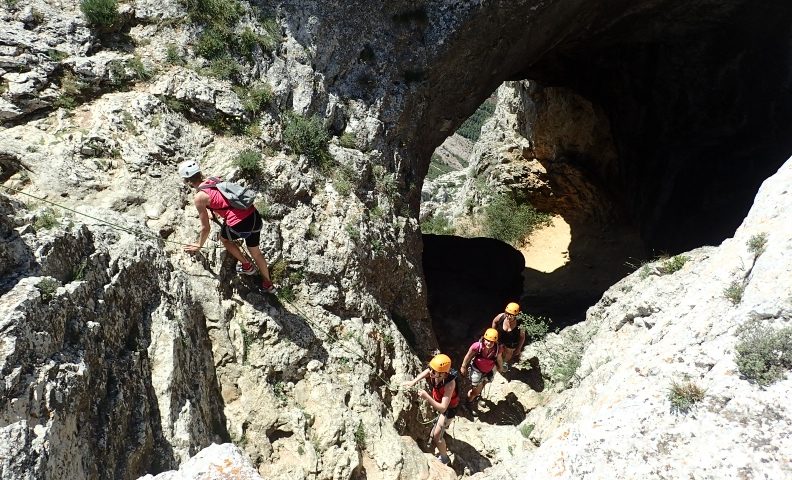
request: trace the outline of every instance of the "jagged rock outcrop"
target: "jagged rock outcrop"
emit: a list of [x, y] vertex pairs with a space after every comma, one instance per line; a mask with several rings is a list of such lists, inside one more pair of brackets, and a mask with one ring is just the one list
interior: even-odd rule
[[[609, 114], [623, 169], [607, 182], [615, 189], [630, 187], [622, 200], [634, 216], [646, 216], [646, 231], [686, 223], [670, 221], [692, 188], [668, 189], [708, 144], [724, 144], [705, 164], [722, 155], [731, 167], [754, 156], [749, 182], [733, 171], [699, 188], [703, 199], [720, 185], [741, 185], [717, 211], [746, 200], [785, 147], [789, 112], [787, 63], [776, 61], [767, 76], [753, 74], [771, 58], [787, 58], [789, 13], [737, 2], [651, 0], [607, 4], [571, 1], [538, 5], [532, 1], [389, 3], [354, 1], [285, 1], [266, 6], [271, 36], [263, 42], [264, 21], [248, 2], [242, 2], [232, 33], [253, 32], [248, 58], [228, 53], [239, 65], [218, 64], [198, 53], [199, 38], [208, 30], [180, 1], [123, 3], [119, 23], [106, 30], [89, 27], [76, 1], [54, 4], [34, 0], [0, 5], [0, 109], [0, 163], [2, 184], [129, 227], [136, 236], [76, 216], [45, 234], [45, 207], [31, 202], [29, 213], [16, 206], [2, 221], [2, 258], [15, 257], [4, 269], [2, 309], [5, 390], [3, 472], [14, 478], [100, 478], [106, 471], [123, 478], [172, 467], [227, 432], [266, 474], [315, 478], [419, 478], [451, 472], [426, 458], [405, 436], [426, 437], [414, 399], [392, 385], [418, 371], [421, 360], [436, 343], [429, 325], [420, 261], [421, 242], [417, 223], [421, 186], [431, 152], [502, 81], [535, 78], [550, 86], [566, 78], [581, 79], [572, 88]], [[213, 249], [191, 260], [172, 242], [194, 242], [197, 219], [172, 171], [182, 158], [201, 159], [207, 171], [242, 178], [232, 159], [247, 147], [264, 153], [259, 176], [251, 180], [267, 206], [263, 250], [274, 266], [278, 261], [291, 301], [280, 303], [254, 292], [251, 283], [235, 279], [226, 257]], [[287, 111], [320, 116], [331, 137], [329, 169], [283, 141], [284, 116]], [[648, 60], [659, 52], [664, 83], [676, 87], [651, 96], [649, 110], [635, 106], [658, 75]], [[272, 96], [257, 106], [255, 121], [236, 88], [267, 84]], [[643, 164], [641, 155], [668, 138], [680, 139], [667, 163], [659, 153]], [[49, 275], [68, 285], [47, 294], [39, 280]], [[84, 257], [93, 267], [83, 280], [69, 281]], [[725, 97], [736, 99], [728, 108], [707, 113]], [[653, 132], [653, 142], [639, 142], [646, 133], [627, 135], [633, 125], [641, 132]], [[721, 53], [719, 40], [734, 34], [736, 39]], [[585, 57], [583, 73], [569, 67]], [[612, 58], [628, 51], [626, 64]], [[293, 456], [302, 446], [307, 462]], [[746, 148], [765, 139], [768, 147]], [[351, 134], [353, 148], [339, 136]], [[678, 48], [693, 42], [699, 49]]]
[[[606, 117], [603, 112], [581, 97], [563, 89], [544, 88], [531, 81], [505, 82], [496, 92], [497, 101], [494, 114], [482, 127], [481, 136], [474, 146], [470, 159], [470, 165], [464, 183], [460, 184], [460, 173], [451, 173], [424, 187], [424, 201], [422, 215], [441, 215], [463, 225], [467, 216], [481, 214], [481, 206], [490, 203], [494, 196], [505, 193], [515, 195], [545, 212], [562, 213], [568, 222], [585, 221], [603, 224], [611, 223], [619, 219], [619, 208], [606, 191], [598, 184], [603, 175], [591, 175], [586, 171], [607, 171], [613, 169], [616, 155]], [[455, 192], [440, 188], [435, 194], [430, 187], [443, 187], [450, 183], [460, 188]]]
[[[17, 269], [18, 280], [3, 296], [0, 311], [3, 332], [2, 373], [4, 377], [2, 419], [2, 473], [8, 478], [100, 478], [109, 474], [118, 478], [137, 478], [140, 471], [175, 467], [210, 441], [225, 435], [225, 423], [202, 313], [194, 307], [185, 280], [158, 252], [158, 245], [104, 228], [90, 228], [64, 225], [34, 230], [28, 223], [13, 242], [22, 247], [27, 265]], [[4, 230], [15, 227], [7, 223], [14, 215], [2, 216]], [[88, 460], [101, 457], [101, 463]]]
[[229, 478], [240, 480], [258, 480], [262, 478], [246, 456], [236, 447], [232, 444], [213, 444], [202, 450], [179, 468], [177, 471], [170, 471], [161, 473], [155, 476], [149, 475], [142, 477], [141, 480], [188, 480], [201, 478], [207, 480], [221, 480]]
[[[740, 327], [753, 320], [775, 329], [792, 326], [792, 287], [790, 249], [792, 161], [788, 161], [779, 172], [764, 183], [747, 218], [734, 235], [719, 246], [702, 248], [683, 254], [687, 260], [677, 272], [647, 266], [613, 286], [588, 313], [585, 322], [561, 333], [567, 352], [562, 351], [555, 336], [525, 353], [538, 356], [538, 366], [545, 375], [578, 358], [578, 366], [570, 382], [575, 386], [556, 395], [543, 406], [531, 411], [524, 423], [535, 426], [529, 436], [541, 446], [516, 462], [506, 462], [475, 478], [573, 478], [606, 476], [610, 478], [712, 476], [718, 478], [756, 477], [785, 478], [792, 474], [787, 453], [791, 447], [787, 433], [792, 417], [787, 400], [792, 386], [790, 377], [764, 388], [746, 379], [737, 368], [735, 347]], [[670, 390], [674, 382], [681, 384], [691, 381], [705, 393], [688, 413], [673, 411]], [[725, 292], [735, 280], [745, 289], [740, 299], [730, 300]], [[748, 246], [758, 235], [767, 240], [763, 250]]]

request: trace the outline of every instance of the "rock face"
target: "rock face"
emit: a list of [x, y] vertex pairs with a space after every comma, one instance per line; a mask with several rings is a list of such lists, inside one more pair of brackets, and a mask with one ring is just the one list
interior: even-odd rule
[[[509, 195], [555, 217], [555, 221], [569, 230], [566, 260], [549, 271], [539, 271], [529, 266], [543, 261], [531, 247], [545, 240], [546, 230], [540, 228], [514, 246], [522, 248], [526, 257], [521, 303], [532, 313], [550, 316], [559, 326], [580, 321], [586, 308], [596, 301], [607, 288], [630, 271], [629, 263], [635, 263], [646, 256], [646, 249], [637, 229], [631, 225], [617, 200], [600, 181], [616, 166], [616, 156], [608, 122], [603, 112], [581, 97], [565, 89], [540, 87], [534, 81], [505, 82], [498, 88], [495, 113], [483, 127], [480, 139], [474, 146], [469, 169], [450, 173], [424, 185], [421, 217], [446, 217], [459, 235], [472, 236], [490, 234], [483, 229], [487, 206], [499, 195]], [[493, 297], [499, 304], [505, 298], [521, 298], [504, 292]]]
[[[709, 476], [715, 478], [786, 478], [791, 476], [788, 432], [792, 414], [786, 399], [792, 390], [792, 379], [788, 378], [763, 388], [742, 377], [735, 363], [735, 347], [740, 327], [753, 319], [775, 329], [792, 326], [792, 280], [789, 276], [792, 192], [792, 160], [761, 187], [750, 213], [735, 234], [718, 247], [707, 247], [685, 253], [687, 260], [678, 272], [668, 273], [662, 268], [647, 267], [613, 286], [589, 312], [584, 323], [562, 333], [567, 345], [579, 344], [583, 349], [571, 387], [530, 413], [525, 422], [534, 426], [530, 437], [541, 446], [519, 461], [507, 462], [473, 478], [612, 478]], [[670, 390], [674, 382], [681, 384], [690, 381], [705, 393], [689, 412], [673, 412]], [[554, 337], [527, 352], [536, 355], [541, 372], [550, 372], [566, 361]], [[745, 288], [737, 304], [727, 299], [724, 292], [735, 280]], [[763, 253], [748, 246], [758, 234], [767, 238]]]
[[[4, 379], [2, 419], [3, 475], [9, 478], [98, 478], [109, 474], [118, 478], [137, 478], [140, 471], [173, 467], [197, 452], [203, 445], [225, 433], [225, 420], [201, 310], [194, 309], [184, 276], [176, 275], [151, 242], [138, 243], [129, 235], [120, 235], [108, 229], [90, 229], [76, 226], [36, 232], [30, 228], [14, 241], [28, 249], [28, 268], [0, 303], [3, 337], [2, 371]], [[7, 223], [13, 216], [3, 217], [4, 230], [12, 226]], [[101, 462], [87, 461], [91, 458], [102, 458]]]
[[143, 480], [190, 480], [194, 479], [219, 480], [230, 478], [241, 480], [261, 480], [261, 477], [251, 463], [241, 451], [232, 444], [213, 444], [201, 451], [184, 464], [176, 471], [163, 472], [155, 476], [149, 475], [140, 478]]
[[[687, 223], [668, 220], [693, 188], [669, 189], [673, 180], [684, 179], [691, 159], [713, 144], [724, 145], [700, 165], [703, 173], [723, 157], [730, 174], [696, 186], [703, 193], [690, 196], [700, 215], [713, 211], [699, 200], [719, 186], [738, 184], [745, 195], [780, 162], [790, 112], [788, 64], [775, 61], [765, 76], [753, 73], [767, 66], [767, 51], [787, 59], [791, 11], [754, 8], [747, 2], [649, 0], [602, 5], [574, 0], [537, 5], [534, 1], [461, 2], [446, 0], [421, 6], [411, 2], [283, 1], [260, 11], [243, 1], [229, 30], [249, 39], [249, 56], [202, 57], [211, 29], [180, 1], [123, 3], [117, 24], [103, 31], [87, 23], [76, 2], [4, 2], [0, 8], [0, 180], [4, 186], [0, 230], [3, 395], [0, 468], [5, 478], [127, 478], [172, 469], [210, 443], [231, 440], [241, 446], [261, 475], [285, 478], [430, 478], [454, 475], [423, 454], [405, 437], [426, 438], [414, 397], [395, 385], [415, 373], [436, 342], [427, 313], [417, 216], [430, 154], [502, 81], [536, 78], [549, 86], [564, 83], [610, 118], [619, 164], [599, 172], [646, 232]], [[194, 259], [181, 252], [182, 245], [196, 240], [197, 218], [173, 170], [185, 158], [201, 160], [205, 170], [248, 182], [260, 191], [265, 223], [262, 248], [283, 288], [280, 301], [260, 295], [251, 280], [236, 279], [231, 262], [213, 244]], [[330, 135], [329, 156], [301, 155], [285, 136], [286, 112], [319, 117]], [[242, 172], [236, 155], [248, 148], [263, 154], [255, 176]], [[667, 162], [661, 154], [641, 155], [669, 138], [679, 139]], [[675, 87], [652, 95], [648, 108], [640, 103], [655, 77]], [[716, 109], [723, 98], [738, 99], [726, 109]], [[718, 211], [738, 211], [728, 202], [717, 204]], [[663, 75], [650, 68], [657, 52]], [[718, 51], [721, 38], [737, 38]], [[584, 56], [585, 70], [571, 69]], [[753, 165], [744, 176], [739, 164]], [[68, 212], [67, 207], [100, 220]]]

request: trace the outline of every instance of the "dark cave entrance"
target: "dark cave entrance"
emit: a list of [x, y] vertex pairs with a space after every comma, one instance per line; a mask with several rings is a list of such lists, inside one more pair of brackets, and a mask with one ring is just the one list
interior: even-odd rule
[[487, 238], [465, 238], [448, 235], [428, 235], [423, 235], [423, 265], [427, 288], [428, 304], [434, 331], [438, 339], [440, 350], [451, 355], [457, 368], [469, 345], [482, 334], [496, 314], [502, 311], [507, 302], [517, 300], [522, 292], [524, 262], [521, 254], [511, 246], [498, 240]]

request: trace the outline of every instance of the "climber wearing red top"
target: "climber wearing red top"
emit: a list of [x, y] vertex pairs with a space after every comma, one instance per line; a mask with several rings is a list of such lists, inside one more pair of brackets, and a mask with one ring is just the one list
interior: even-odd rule
[[451, 359], [446, 355], [438, 353], [429, 363], [429, 367], [422, 372], [411, 381], [403, 383], [404, 387], [412, 387], [422, 379], [427, 379], [431, 391], [431, 395], [422, 389], [418, 391], [418, 396], [429, 403], [431, 407], [437, 411], [439, 415], [431, 433], [432, 441], [440, 453], [437, 458], [444, 464], [449, 464], [450, 460], [443, 435], [450, 424], [452, 419], [456, 414], [456, 408], [459, 402], [456, 382], [457, 372], [451, 368]]
[[204, 180], [199, 164], [191, 159], [180, 164], [178, 168], [179, 173], [185, 183], [198, 190], [194, 198], [194, 205], [198, 211], [201, 223], [201, 230], [198, 242], [183, 248], [187, 253], [196, 253], [201, 249], [208, 238], [211, 229], [209, 215], [209, 211], [224, 219], [221, 231], [221, 242], [230, 254], [240, 262], [236, 267], [236, 272], [249, 275], [255, 273], [256, 269], [245, 257], [238, 246], [233, 240], [243, 238], [250, 254], [262, 276], [262, 289], [269, 293], [275, 293], [275, 288], [270, 278], [267, 264], [259, 247], [260, 233], [263, 223], [259, 213], [254, 207], [243, 209], [232, 208], [217, 188], [212, 188], [213, 182]]

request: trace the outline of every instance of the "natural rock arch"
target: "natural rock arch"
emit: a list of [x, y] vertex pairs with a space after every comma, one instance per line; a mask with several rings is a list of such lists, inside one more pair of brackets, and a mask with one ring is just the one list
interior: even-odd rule
[[670, 252], [720, 240], [733, 231], [748, 209], [760, 182], [776, 170], [792, 150], [782, 128], [792, 122], [792, 99], [788, 94], [790, 66], [781, 60], [790, 49], [789, 34], [792, 9], [778, 1], [758, 7], [742, 0], [688, 2], [663, 0], [601, 4], [571, 0], [562, 2], [494, 1], [462, 6], [457, 2], [434, 2], [423, 5], [392, 3], [375, 9], [363, 2], [302, 7], [289, 21], [305, 23], [297, 31], [313, 30], [316, 44], [315, 68], [323, 73], [328, 94], [380, 104], [383, 150], [393, 152], [394, 167], [401, 169], [404, 191], [417, 211], [420, 187], [432, 151], [504, 80], [536, 79], [545, 84], [568, 86], [603, 107], [611, 122], [620, 161], [614, 167], [594, 169], [622, 201], [652, 247]]

